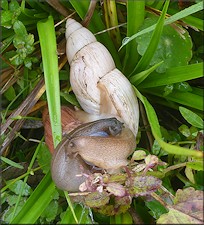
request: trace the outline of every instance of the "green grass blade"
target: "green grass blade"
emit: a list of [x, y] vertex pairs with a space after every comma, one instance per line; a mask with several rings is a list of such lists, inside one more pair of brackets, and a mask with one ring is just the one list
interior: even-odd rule
[[145, 81], [146, 82], [141, 83], [138, 88], [147, 88], [154, 87], [171, 84], [185, 81], [202, 77], [203, 75], [203, 63], [198, 63], [196, 64], [192, 64], [185, 66], [169, 68], [164, 74], [160, 74], [155, 72], [149, 75]]
[[46, 87], [46, 91], [48, 106], [50, 119], [51, 123], [53, 141], [55, 148], [57, 145], [61, 140], [61, 135], [62, 131], [61, 126], [61, 121], [60, 98], [59, 75], [58, 68], [58, 64], [56, 39], [54, 25], [54, 21], [51, 15], [50, 17], [49, 15], [48, 19], [37, 22], [37, 26], [41, 48], [43, 65], [45, 82]]
[[76, 222], [75, 218], [74, 218], [70, 208], [68, 208], [64, 214], [63, 218], [62, 219], [59, 223], [59, 224], [93, 224], [89, 215], [89, 209], [85, 207], [81, 204], [76, 204], [76, 202], [73, 206], [74, 210], [76, 213], [76, 215], [78, 219], [78, 223], [76, 223]]
[[154, 109], [145, 97], [134, 87], [136, 94], [143, 104], [145, 108], [148, 120], [151, 127], [152, 133], [154, 137], [158, 142], [162, 149], [163, 148], [167, 153], [171, 154], [180, 155], [191, 156], [200, 158], [203, 157], [203, 153], [200, 151], [198, 151], [181, 147], [179, 146], [172, 145], [165, 142], [162, 139], [160, 128], [160, 127], [157, 116]]
[[148, 93], [152, 95], [158, 96], [166, 99], [166, 100], [178, 103], [192, 108], [192, 109], [203, 110], [203, 97], [199, 95], [195, 94], [192, 92], [183, 92], [175, 90], [173, 90], [173, 92], [168, 95], [164, 97], [163, 94], [164, 94], [164, 90], [161, 86], [161, 88], [155, 88], [143, 89], [143, 92]]
[[34, 224], [39, 217], [48, 205], [53, 198], [55, 189], [55, 186], [51, 179], [51, 176], [49, 172], [48, 174], [46, 174], [42, 181], [40, 183], [26, 202], [22, 209], [21, 210], [16, 217], [12, 220], [11, 224]]
[[163, 8], [162, 13], [158, 21], [155, 29], [152, 34], [150, 42], [144, 54], [138, 63], [133, 72], [139, 73], [140, 72], [146, 69], [150, 63], [151, 60], [154, 55], [155, 52], [159, 43], [160, 39], [163, 29], [164, 22], [166, 14], [169, 4], [169, 2], [171, 1], [167, 0]]
[[[203, 2], [199, 2], [199, 3], [193, 5], [173, 15], [165, 20], [164, 25], [167, 25], [177, 21], [178, 20], [182, 19], [190, 15], [199, 11], [203, 10], [204, 8]], [[125, 40], [120, 48], [120, 49], [126, 45], [131, 41], [137, 37], [138, 37], [146, 33], [150, 32], [154, 30], [156, 26], [156, 24], [155, 24], [139, 32]]]
[[163, 61], [162, 61], [158, 63], [148, 69], [137, 74], [132, 76], [130, 79], [130, 82], [136, 86], [143, 82], [153, 71], [163, 63]]
[[107, 28], [116, 27], [116, 28], [109, 31], [110, 36], [113, 41], [113, 42], [117, 50], [120, 47], [121, 43], [121, 36], [120, 31], [118, 26], [118, 22], [117, 11], [116, 4], [115, 0], [111, 0], [113, 1], [104, 1], [104, 11], [106, 23], [106, 26]]
[[[130, 37], [136, 33], [137, 33], [140, 27], [143, 23], [145, 15], [145, 1], [127, 1], [127, 37]], [[123, 69], [124, 73], [128, 76], [133, 70], [137, 63], [139, 58], [139, 54], [137, 51], [137, 44], [136, 40], [135, 40], [131, 42], [126, 46], [126, 50], [124, 64]]]

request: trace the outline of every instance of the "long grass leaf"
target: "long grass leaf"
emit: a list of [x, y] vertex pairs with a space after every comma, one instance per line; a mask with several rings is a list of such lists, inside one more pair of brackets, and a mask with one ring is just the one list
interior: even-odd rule
[[180, 155], [191, 156], [200, 158], [203, 157], [203, 153], [200, 151], [195, 150], [191, 149], [184, 148], [179, 146], [169, 144], [163, 141], [162, 139], [159, 122], [154, 109], [145, 97], [142, 94], [141, 96], [140, 92], [135, 88], [134, 87], [136, 94], [143, 104], [145, 108], [148, 120], [151, 127], [152, 133], [154, 137], [158, 142], [162, 149], [163, 148], [167, 153], [171, 154]]
[[[127, 37], [129, 37], [137, 33], [140, 27], [143, 23], [145, 16], [145, 1], [127, 1]], [[130, 42], [126, 47], [125, 59], [124, 60], [123, 71], [128, 77], [131, 72], [132, 72], [135, 67], [137, 63], [139, 58], [139, 54], [137, 51], [137, 43], [135, 39], [134, 41]]]
[[146, 93], [164, 98], [169, 101], [175, 102], [189, 107], [193, 109], [201, 110], [202, 112], [203, 108], [203, 97], [199, 95], [195, 94], [192, 92], [183, 92], [175, 90], [173, 90], [173, 92], [168, 95], [164, 97], [164, 91], [163, 87], [159, 88], [156, 88], [142, 89], [143, 92]]
[[159, 43], [160, 39], [163, 29], [164, 22], [166, 14], [169, 4], [169, 2], [171, 1], [167, 0], [163, 8], [162, 13], [158, 21], [155, 29], [152, 34], [151, 39], [147, 48], [144, 54], [138, 63], [133, 72], [134, 74], [134, 72], [138, 73], [142, 71], [143, 70], [145, 70], [150, 63], [151, 60], [154, 55]]
[[45, 82], [46, 87], [46, 91], [48, 106], [50, 119], [51, 123], [53, 141], [55, 148], [57, 145], [61, 140], [61, 135], [62, 131], [61, 126], [61, 121], [60, 98], [59, 75], [58, 68], [58, 64], [56, 39], [54, 25], [54, 21], [51, 15], [50, 17], [49, 15], [48, 19], [37, 22], [37, 26], [41, 48], [43, 65]]
[[195, 63], [197, 64], [192, 64], [185, 66], [169, 68], [164, 74], [160, 74], [155, 72], [151, 73], [145, 80], [145, 82], [141, 83], [138, 88], [147, 88], [154, 87], [171, 84], [181, 82], [190, 80], [202, 77], [203, 75], [203, 63]]
[[148, 69], [132, 76], [130, 79], [130, 82], [136, 86], [143, 82], [153, 71], [163, 63], [163, 61], [160, 62], [154, 65]]
[[[167, 25], [177, 21], [178, 20], [179, 20], [199, 11], [203, 10], [204, 8], [203, 2], [199, 2], [199, 3], [193, 5], [173, 15], [165, 20], [164, 25]], [[154, 30], [156, 26], [156, 24], [153, 25], [141, 31], [130, 37], [126, 38], [121, 47], [120, 48], [120, 49], [126, 45], [131, 41], [137, 37], [138, 37], [146, 33], [150, 32]]]

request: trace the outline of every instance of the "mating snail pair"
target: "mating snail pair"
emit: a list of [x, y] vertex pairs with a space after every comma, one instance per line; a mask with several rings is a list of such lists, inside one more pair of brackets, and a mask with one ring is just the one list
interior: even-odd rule
[[[79, 186], [84, 182], [85, 178], [82, 174], [91, 174], [93, 165], [112, 173], [119, 170], [123, 166], [128, 164], [127, 158], [134, 150], [136, 146], [136, 137], [138, 129], [139, 117], [139, 112], [137, 99], [131, 85], [128, 80], [116, 67], [111, 55], [103, 45], [99, 43], [91, 32], [73, 19], [68, 19], [66, 25], [66, 37], [67, 41], [66, 50], [68, 61], [70, 65], [70, 82], [73, 90], [83, 110], [77, 110], [66, 107], [62, 107], [62, 127], [65, 134], [61, 142], [54, 151], [52, 158], [51, 172], [53, 180], [60, 189], [75, 192], [79, 190]], [[51, 151], [53, 147], [52, 143], [48, 141], [51, 137], [50, 127], [47, 109], [43, 114], [43, 119], [45, 127], [45, 139]]]

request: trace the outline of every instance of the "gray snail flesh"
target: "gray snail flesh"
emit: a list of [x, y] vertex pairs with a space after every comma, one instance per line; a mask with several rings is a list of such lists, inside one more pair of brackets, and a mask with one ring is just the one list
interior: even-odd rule
[[127, 158], [129, 154], [131, 154], [135, 147], [135, 138], [132, 132], [127, 128], [123, 128], [122, 123], [114, 118], [108, 118], [95, 121], [81, 125], [68, 134], [64, 136], [61, 142], [56, 148], [52, 157], [51, 170], [52, 178], [58, 188], [71, 192], [75, 192], [79, 191], [79, 187], [87, 178], [81, 174], [91, 174], [91, 167], [86, 162], [90, 163], [103, 169], [111, 170], [117, 169], [127, 164]]

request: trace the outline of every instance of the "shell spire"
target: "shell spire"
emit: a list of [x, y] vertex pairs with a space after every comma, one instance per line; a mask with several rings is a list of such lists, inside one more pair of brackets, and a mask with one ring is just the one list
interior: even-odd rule
[[129, 81], [116, 67], [111, 55], [104, 45], [98, 42], [93, 34], [87, 29], [73, 19], [68, 18], [66, 25], [66, 37], [67, 41], [66, 50], [68, 60], [70, 64], [70, 82], [73, 90], [83, 110], [91, 114], [101, 115], [102, 114], [107, 114], [107, 117], [115, 116], [125, 123], [135, 135], [136, 136], [138, 131], [139, 117], [139, 108], [137, 98]]

